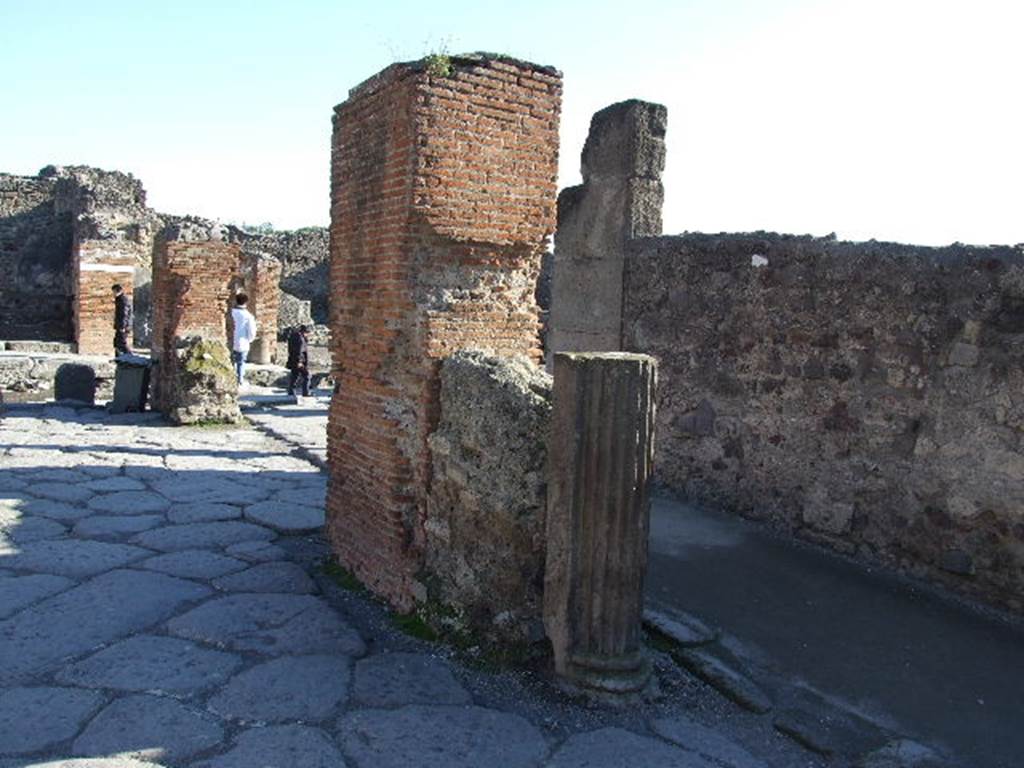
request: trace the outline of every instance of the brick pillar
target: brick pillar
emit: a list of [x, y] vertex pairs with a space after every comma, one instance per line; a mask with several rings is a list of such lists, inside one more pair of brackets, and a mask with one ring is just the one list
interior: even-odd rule
[[134, 244], [116, 240], [93, 240], [76, 238], [73, 245], [72, 257], [73, 303], [74, 330], [78, 353], [88, 355], [112, 355], [114, 351], [113, 341], [114, 329], [113, 325], [115, 304], [111, 286], [117, 283], [122, 285], [129, 300], [132, 295], [138, 247]]
[[169, 240], [160, 238], [154, 251], [152, 285], [152, 357], [160, 361], [155, 406], [166, 411], [165, 393], [171, 391], [170, 382], [176, 374], [177, 349], [182, 340], [188, 337], [199, 337], [224, 344], [230, 349], [231, 342], [229, 313], [235, 286], [239, 283], [242, 270], [240, 245], [216, 240]]
[[373, 590], [404, 610], [425, 593], [415, 578], [421, 564], [429, 464], [426, 439], [438, 420], [439, 361], [458, 349], [481, 346], [499, 354], [525, 354], [540, 360], [538, 310], [533, 296], [541, 255], [554, 226], [561, 79], [557, 71], [516, 60], [453, 56], [449, 72], [420, 62], [393, 65], [351, 91], [349, 99], [335, 109], [332, 151], [331, 294], [332, 359], [337, 386], [329, 417], [328, 534], [341, 562]]
[[269, 364], [273, 362], [277, 346], [277, 331], [282, 265], [278, 260], [270, 256], [258, 255], [248, 259], [245, 270], [245, 290], [249, 298], [249, 308], [257, 320], [258, 334], [250, 349], [249, 360], [254, 363]]
[[649, 524], [648, 482], [652, 468], [656, 375], [656, 360], [650, 356], [626, 353], [584, 354], [559, 353], [554, 356], [554, 383], [548, 463], [547, 553], [544, 598], [545, 626], [554, 650], [556, 672], [572, 685], [613, 695], [641, 691], [649, 680], [650, 667], [642, 649], [641, 622]]
[[633, 100], [609, 106], [594, 114], [581, 159], [583, 185], [564, 189], [558, 199], [558, 223], [555, 245], [548, 344], [548, 356], [560, 351], [608, 351], [621, 350], [623, 273], [626, 242], [635, 237], [661, 235], [663, 191], [660, 175], [664, 167], [667, 112], [664, 106]]

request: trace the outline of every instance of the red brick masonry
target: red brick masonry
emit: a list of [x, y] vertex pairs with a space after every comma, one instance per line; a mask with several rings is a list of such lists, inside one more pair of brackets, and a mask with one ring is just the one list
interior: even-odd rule
[[342, 563], [373, 590], [404, 610], [424, 594], [418, 579], [429, 467], [426, 439], [438, 420], [438, 362], [459, 348], [482, 347], [499, 354], [526, 354], [540, 360], [538, 310], [533, 296], [541, 255], [554, 229], [561, 77], [556, 71], [516, 60], [454, 57], [450, 75], [432, 75], [422, 63], [395, 64], [353, 90], [335, 112], [332, 151], [331, 298], [332, 350], [338, 391], [332, 402], [328, 431], [330, 474], [327, 505], [329, 537]]

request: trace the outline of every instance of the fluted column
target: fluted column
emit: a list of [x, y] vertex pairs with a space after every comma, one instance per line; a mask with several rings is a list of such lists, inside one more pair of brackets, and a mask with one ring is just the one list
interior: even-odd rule
[[641, 622], [649, 524], [648, 483], [652, 467], [657, 360], [644, 354], [614, 353], [559, 353], [554, 356], [554, 389], [548, 471], [547, 552], [544, 600], [545, 627], [554, 649], [556, 672], [575, 686], [611, 693], [629, 693], [641, 690], [650, 678], [650, 665], [642, 649]]

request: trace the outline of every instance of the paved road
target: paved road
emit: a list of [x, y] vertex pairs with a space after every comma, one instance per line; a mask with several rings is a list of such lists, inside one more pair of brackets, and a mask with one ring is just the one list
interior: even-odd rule
[[984, 617], [911, 584], [774, 536], [755, 524], [659, 497], [653, 504], [648, 596], [653, 602], [687, 612], [723, 631], [723, 646], [748, 666], [777, 697], [798, 684], [888, 727], [959, 754], [970, 768], [1020, 768], [1024, 761], [1024, 634], [1019, 627]]
[[11, 408], [0, 420], [0, 767], [133, 768], [156, 765], [212, 768], [460, 766], [677, 766], [681, 768], [815, 768], [822, 763], [684, 674], [661, 665], [664, 700], [620, 711], [596, 711], [557, 693], [541, 676], [467, 668], [440, 646], [414, 640], [393, 630], [381, 605], [335, 586], [316, 565], [325, 548], [320, 533], [325, 481], [317, 466], [290, 454], [296, 448], [255, 429], [172, 429], [150, 415], [109, 417], [99, 410], [52, 407]]

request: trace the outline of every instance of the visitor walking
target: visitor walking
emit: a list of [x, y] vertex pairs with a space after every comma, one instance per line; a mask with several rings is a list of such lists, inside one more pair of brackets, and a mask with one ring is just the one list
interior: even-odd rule
[[131, 334], [133, 318], [133, 309], [131, 300], [125, 293], [122, 285], [115, 283], [112, 287], [115, 305], [114, 318], [114, 347], [116, 355], [123, 355], [133, 353], [127, 341]]
[[286, 366], [290, 372], [288, 394], [294, 397], [296, 383], [301, 382], [302, 397], [309, 397], [308, 345], [307, 335], [308, 331], [307, 325], [301, 325], [291, 331], [288, 340], [288, 356]]
[[247, 295], [243, 293], [238, 293], [235, 298], [236, 305], [231, 311], [233, 326], [232, 360], [234, 364], [239, 387], [247, 386], [244, 377], [246, 359], [252, 342], [257, 334], [257, 324], [253, 315], [246, 307], [248, 299]]

